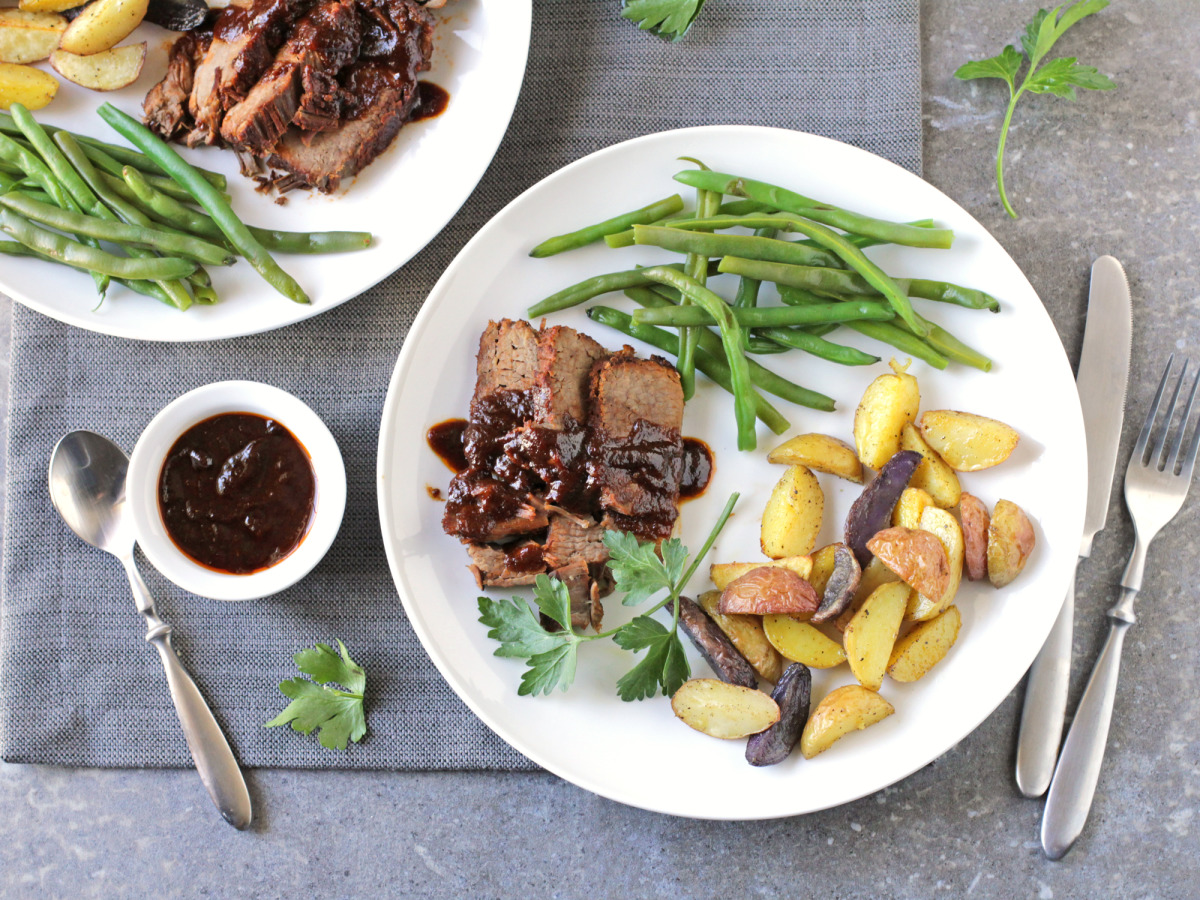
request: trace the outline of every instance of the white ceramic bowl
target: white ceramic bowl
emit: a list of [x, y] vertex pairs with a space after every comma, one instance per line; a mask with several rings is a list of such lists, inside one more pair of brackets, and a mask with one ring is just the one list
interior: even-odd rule
[[[191, 593], [219, 600], [239, 601], [272, 595], [298, 582], [321, 560], [333, 542], [342, 521], [346, 499], [345, 467], [339, 448], [325, 424], [305, 403], [279, 388], [252, 381], [226, 381], [206, 385], [181, 396], [156, 415], [141, 434], [131, 457], [126, 488], [138, 542], [150, 562], [169, 580]], [[316, 483], [315, 508], [310, 528], [295, 551], [269, 568], [243, 575], [218, 572], [199, 564], [183, 553], [168, 536], [158, 505], [157, 488], [162, 467], [170, 447], [190, 427], [215, 415], [241, 412], [267, 416], [283, 424], [307, 450], [312, 462]]]

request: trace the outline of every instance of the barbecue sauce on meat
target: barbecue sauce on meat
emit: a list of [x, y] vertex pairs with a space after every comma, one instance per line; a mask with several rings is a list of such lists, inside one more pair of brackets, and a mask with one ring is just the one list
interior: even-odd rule
[[680, 483], [680, 501], [696, 498], [703, 494], [711, 480], [713, 465], [712, 452], [705, 442], [696, 438], [684, 437], [682, 477]]
[[447, 108], [451, 96], [446, 90], [431, 82], [421, 81], [418, 85], [418, 102], [409, 118], [410, 122], [420, 121], [437, 117]]
[[160, 473], [158, 488], [159, 509], [168, 534], [179, 549], [202, 566], [234, 574], [249, 574], [274, 565], [295, 550], [308, 531], [315, 507], [316, 478], [307, 451], [286, 427], [271, 419], [248, 413], [227, 413], [208, 418], [185, 431], [170, 448]]

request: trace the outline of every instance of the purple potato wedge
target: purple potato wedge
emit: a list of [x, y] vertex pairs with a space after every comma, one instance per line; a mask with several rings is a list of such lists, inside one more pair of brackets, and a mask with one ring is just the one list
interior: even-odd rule
[[837, 544], [834, 556], [834, 569], [827, 582], [820, 606], [809, 621], [818, 624], [837, 618], [853, 601], [861, 579], [862, 569], [854, 553], [845, 544]]
[[[757, 688], [757, 676], [755, 670], [720, 628], [699, 605], [686, 596], [680, 596], [679, 625], [719, 678], [728, 683], [750, 688]], [[665, 609], [673, 611], [669, 602]]]
[[746, 760], [753, 766], [767, 766], [779, 763], [786, 759], [798, 741], [809, 716], [811, 693], [811, 673], [809, 668], [801, 663], [792, 663], [782, 674], [771, 695], [780, 708], [780, 718], [776, 723], [765, 730], [749, 738], [746, 750]]
[[879, 531], [891, 526], [893, 510], [903, 491], [923, 458], [917, 451], [903, 450], [893, 455], [884, 465], [852, 506], [847, 518], [845, 529], [845, 544], [852, 550], [861, 568], [865, 567], [873, 555], [867, 548], [867, 542]]

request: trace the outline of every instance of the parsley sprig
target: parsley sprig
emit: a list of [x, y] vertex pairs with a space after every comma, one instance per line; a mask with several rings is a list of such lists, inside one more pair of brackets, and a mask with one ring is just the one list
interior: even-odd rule
[[[479, 621], [489, 628], [488, 636], [500, 642], [495, 656], [524, 659], [527, 665], [518, 689], [518, 695], [551, 694], [555, 688], [566, 691], [574, 681], [580, 645], [609, 637], [624, 650], [646, 653], [617, 683], [617, 693], [625, 702], [650, 698], [660, 691], [671, 696], [691, 674], [678, 631], [678, 605], [676, 601], [726, 523], [740, 495], [732, 494], [698, 554], [688, 566], [688, 551], [678, 539], [668, 539], [658, 546], [625, 532], [607, 532], [603, 538], [610, 555], [608, 566], [617, 590], [624, 593], [623, 604], [637, 607], [665, 590], [665, 596], [652, 607], [620, 627], [590, 635], [576, 633], [571, 626], [570, 595], [564, 583], [540, 574], [535, 581], [534, 594], [537, 612], [522, 598], [500, 599], [478, 597]], [[670, 603], [672, 614], [669, 628], [650, 616]], [[559, 627], [559, 631], [545, 628], [537, 613], [542, 613]]]
[[[1110, 0], [1080, 0], [1072, 5], [1060, 6], [1049, 11], [1042, 9], [1035, 15], [1021, 39], [1021, 53], [1009, 44], [997, 57], [965, 63], [955, 73], [955, 77], [964, 80], [987, 78], [1001, 79], [1009, 86], [1010, 98], [1000, 134], [996, 160], [996, 178], [999, 195], [1005, 209], [1013, 219], [1018, 217], [1006, 194], [1003, 175], [1003, 162], [1008, 132], [1017, 102], [1024, 93], [1047, 94], [1070, 100], [1076, 100], [1076, 88], [1106, 90], [1114, 88], [1114, 83], [1094, 67], [1080, 64], [1074, 57], [1057, 58], [1043, 63], [1045, 56], [1068, 29], [1082, 19], [1105, 8]], [[1029, 68], [1018, 86], [1017, 75], [1027, 59]]]
[[637, 24], [640, 29], [647, 30], [670, 41], [677, 42], [686, 34], [704, 6], [705, 0], [624, 0], [621, 15]]
[[[364, 702], [366, 679], [364, 670], [349, 655], [344, 644], [338, 639], [338, 652], [320, 642], [313, 648], [300, 651], [293, 658], [299, 670], [313, 679], [297, 678], [286, 680], [280, 684], [280, 691], [292, 700], [283, 711], [263, 727], [274, 727], [289, 724], [297, 731], [307, 735], [317, 728], [319, 744], [330, 749], [345, 749], [350, 741], [358, 742], [366, 733]], [[338, 684], [343, 689], [331, 688], [328, 684]]]

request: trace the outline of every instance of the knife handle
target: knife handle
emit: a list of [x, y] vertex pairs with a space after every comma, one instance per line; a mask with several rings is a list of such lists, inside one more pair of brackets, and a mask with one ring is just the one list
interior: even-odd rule
[[1018, 787], [1024, 797], [1035, 798], [1044, 794], [1051, 782], [1061, 739], [1066, 710], [1072, 654], [1074, 595], [1074, 571], [1065, 599], [1051, 632], [1029, 671], [1019, 731], [1015, 774]]
[[1047, 858], [1060, 860], [1070, 849], [1081, 833], [1090, 811], [1106, 747], [1116, 693], [1124, 637], [1134, 621], [1110, 614], [1110, 630], [1103, 648], [1096, 662], [1068, 733], [1049, 791], [1041, 827], [1041, 844]]

